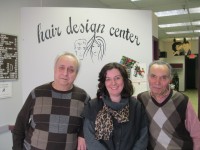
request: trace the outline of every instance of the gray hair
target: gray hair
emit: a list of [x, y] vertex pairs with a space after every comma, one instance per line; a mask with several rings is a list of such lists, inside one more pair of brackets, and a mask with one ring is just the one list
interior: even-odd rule
[[65, 56], [70, 56], [74, 58], [76, 60], [77, 64], [77, 68], [76, 72], [78, 73], [80, 68], [80, 63], [76, 56], [72, 53], [65, 51], [66, 52], [59, 53], [55, 59], [55, 64], [53, 65], [57, 65], [56, 64], [60, 58], [60, 57]]
[[163, 65], [167, 66], [169, 72], [169, 76], [172, 80], [172, 68], [170, 64], [164, 61], [160, 60], [157, 60], [153, 61], [153, 62], [149, 64], [148, 73], [149, 74], [150, 72], [150, 68], [155, 64], [159, 65]]

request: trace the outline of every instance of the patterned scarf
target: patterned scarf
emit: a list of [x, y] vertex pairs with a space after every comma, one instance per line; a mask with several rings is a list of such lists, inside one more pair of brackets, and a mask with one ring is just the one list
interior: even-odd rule
[[129, 104], [128, 104], [120, 110], [116, 111], [110, 108], [106, 105], [104, 103], [103, 109], [98, 112], [95, 122], [95, 135], [97, 140], [101, 139], [105, 140], [109, 140], [110, 134], [112, 133], [113, 129], [113, 122], [112, 117], [113, 117], [119, 122], [117, 123], [121, 123], [128, 122], [129, 120]]

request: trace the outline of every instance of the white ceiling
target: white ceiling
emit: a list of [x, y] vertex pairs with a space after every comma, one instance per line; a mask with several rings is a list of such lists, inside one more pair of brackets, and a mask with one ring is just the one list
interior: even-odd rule
[[[200, 7], [200, 0], [141, 0], [134, 2], [129, 1], [131, 0], [41, 0], [42, 5], [47, 7], [51, 6], [56, 7], [84, 7], [103, 8], [107, 8], [128, 9], [134, 9], [147, 10], [151, 10], [154, 12], [170, 10], [183, 9], [187, 9], [191, 8]], [[200, 26], [194, 26], [190, 25], [192, 26], [181, 27], [165, 28], [162, 29], [158, 27], [158, 37], [160, 40], [163, 39], [173, 38], [196, 37], [200, 37], [200, 33], [169, 35], [167, 35], [166, 32], [179, 31], [196, 30], [200, 30]], [[185, 22], [200, 21], [200, 14], [190, 14], [188, 15], [182, 15], [178, 16], [166, 17], [158, 18], [158, 24], [163, 24], [180, 23]]]

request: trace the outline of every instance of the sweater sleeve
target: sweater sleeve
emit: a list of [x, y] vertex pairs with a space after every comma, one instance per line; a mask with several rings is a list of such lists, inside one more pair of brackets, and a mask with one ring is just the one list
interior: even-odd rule
[[147, 149], [148, 141], [148, 122], [146, 114], [143, 105], [141, 108], [141, 115], [142, 113], [141, 118], [141, 125], [139, 137], [134, 146], [133, 150], [145, 150]]
[[89, 119], [85, 118], [84, 123], [83, 129], [84, 133], [84, 136], [86, 141], [86, 145], [88, 150], [107, 150], [99, 141], [95, 139], [94, 123], [92, 123]]
[[91, 101], [91, 97], [87, 94], [87, 96], [84, 102], [84, 109], [82, 113], [81, 114], [82, 120], [80, 130], [78, 134], [78, 137], [80, 137], [84, 138], [83, 129], [83, 124], [85, 116], [85, 109], [88, 109], [86, 108], [90, 101]]
[[30, 116], [32, 102], [33, 102], [31, 94], [30, 93], [27, 99], [19, 113], [16, 119], [15, 125], [13, 131], [13, 145], [12, 149], [15, 150], [22, 150], [23, 148], [23, 144], [25, 136], [25, 131], [26, 131]]
[[78, 137], [80, 137], [84, 138], [83, 129], [83, 118], [82, 120], [79, 132], [78, 133]]
[[190, 133], [191, 138], [192, 136], [194, 147], [193, 145], [193, 150], [200, 150], [200, 122], [194, 110], [190, 101], [188, 101], [187, 109], [186, 114], [186, 119], [185, 124], [186, 128]]

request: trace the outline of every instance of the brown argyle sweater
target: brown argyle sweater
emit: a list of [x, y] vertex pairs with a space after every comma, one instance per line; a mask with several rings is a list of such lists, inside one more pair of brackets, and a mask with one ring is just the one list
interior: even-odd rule
[[171, 90], [170, 94], [164, 102], [160, 103], [160, 104], [156, 102], [156, 100], [151, 97], [149, 92], [144, 92], [138, 95], [138, 100], [140, 100], [144, 105], [146, 109], [147, 114], [149, 121], [149, 128], [150, 136], [148, 150], [179, 150], [177, 149], [184, 150], [192, 150], [193, 148], [193, 143], [189, 133], [186, 129], [185, 126], [186, 112], [188, 100], [188, 97], [179, 92], [178, 92]]
[[75, 86], [69, 91], [66, 92], [54, 90], [52, 86], [52, 82], [47, 84], [43, 85], [36, 88], [30, 93], [24, 105], [18, 115], [13, 133], [13, 150], [60, 150], [75, 150], [77, 147], [77, 137], [82, 135], [82, 125], [83, 121], [81, 115], [85, 104], [89, 99], [89, 97], [85, 91]]

